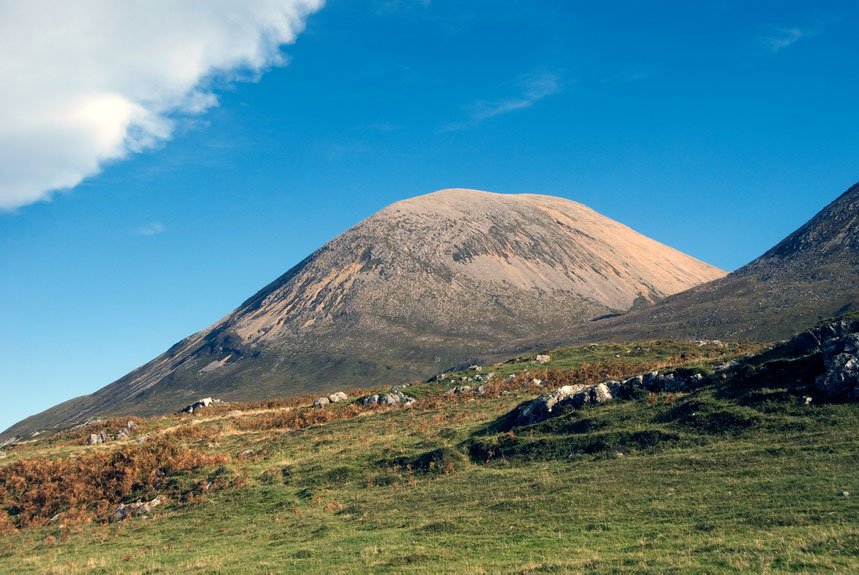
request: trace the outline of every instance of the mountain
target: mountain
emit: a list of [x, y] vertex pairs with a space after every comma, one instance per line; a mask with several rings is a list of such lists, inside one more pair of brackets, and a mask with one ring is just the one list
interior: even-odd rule
[[575, 202], [542, 195], [507, 195], [454, 188], [394, 203], [332, 240], [212, 326], [186, 338], [150, 362], [91, 395], [76, 398], [17, 424], [4, 435], [110, 414], [153, 414], [173, 411], [201, 397], [212, 395], [228, 400], [246, 400], [424, 377], [503, 347], [508, 341], [573, 327], [595, 317], [616, 314], [723, 276], [724, 272], [652, 240]]
[[859, 308], [859, 184], [855, 184], [804, 225], [757, 259], [725, 277], [664, 299], [652, 306], [622, 315], [591, 323], [586, 328], [566, 329], [512, 345], [520, 349], [538, 348], [575, 342], [667, 338], [693, 339], [712, 338], [771, 341], [787, 338], [793, 333], [811, 327], [823, 319], [838, 316]]

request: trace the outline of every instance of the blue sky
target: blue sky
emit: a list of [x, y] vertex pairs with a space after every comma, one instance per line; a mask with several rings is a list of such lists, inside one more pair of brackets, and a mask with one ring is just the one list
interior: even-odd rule
[[[217, 11], [198, 19], [190, 7], [188, 22], [208, 22], [218, 31], [182, 29], [182, 17], [155, 18], [134, 42], [153, 43], [143, 54], [120, 45], [104, 63], [86, 56], [93, 48], [42, 21], [21, 16], [18, 3], [0, 2], [0, 32], [29, 39], [38, 27], [60, 52], [0, 42], [0, 81], [0, 103], [0, 206], [0, 311], [4, 320], [0, 336], [0, 429], [63, 400], [98, 389], [159, 354], [182, 337], [206, 327], [335, 235], [394, 201], [448, 187], [467, 187], [505, 193], [541, 193], [574, 199], [657, 240], [730, 271], [763, 253], [859, 179], [859, 6], [854, 2], [568, 2], [327, 1], [267, 0], [244, 26], [220, 26]], [[89, 100], [83, 132], [56, 138], [49, 122], [74, 94], [91, 95], [90, 81], [117, 97]], [[193, 37], [218, 38], [210, 56], [203, 41], [197, 69], [183, 67], [187, 45], [162, 46], [162, 37]], [[89, 26], [95, 0], [71, 6]], [[291, 24], [273, 31], [267, 27], [274, 16]], [[35, 70], [17, 83], [2, 75]], [[49, 183], [65, 181], [71, 188], [51, 193]], [[170, 12], [169, 5], [152, 1], [148, 10]], [[48, 179], [51, 165], [67, 180]]]

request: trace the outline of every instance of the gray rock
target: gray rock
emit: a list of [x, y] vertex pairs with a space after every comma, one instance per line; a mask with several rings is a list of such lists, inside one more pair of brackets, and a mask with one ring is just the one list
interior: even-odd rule
[[314, 408], [321, 408], [330, 403], [329, 399], [326, 397], [321, 397], [314, 400], [313, 405]]
[[599, 404], [604, 403], [613, 399], [613, 396], [609, 387], [606, 383], [600, 383], [591, 388], [590, 393], [590, 399], [593, 404]]
[[481, 394], [485, 394], [488, 390], [488, 386], [485, 384], [480, 386], [479, 386], [476, 391], [476, 393]]
[[849, 497], [850, 493], [846, 491], [842, 491], [840, 494], [841, 497]]
[[470, 392], [474, 389], [473, 388], [469, 386], [458, 386], [445, 393], [450, 394], [460, 394]]
[[544, 384], [543, 380], [541, 380], [537, 378], [533, 378], [530, 382], [530, 384], [535, 386], [542, 387]]
[[715, 372], [724, 372], [729, 370], [739, 365], [738, 361], [729, 361], [721, 364], [715, 365], [713, 368]]
[[825, 362], [827, 371], [816, 379], [816, 387], [823, 395], [831, 399], [843, 399], [855, 394], [854, 390], [859, 386], [859, 359], [854, 355], [842, 353]]
[[333, 403], [347, 400], [349, 396], [343, 392], [336, 392], [328, 396], [329, 401]]
[[580, 408], [584, 406], [592, 403], [591, 388], [586, 388], [572, 395], [572, 396], [568, 402], [576, 408]]
[[546, 354], [539, 354], [537, 355], [536, 356], [536, 361], [541, 364], [544, 364], [550, 361], [551, 359], [550, 355]]
[[104, 431], [100, 431], [102, 432], [90, 434], [87, 439], [87, 445], [92, 445], [101, 444], [105, 443], [108, 439], [108, 434]]
[[629, 378], [622, 383], [626, 386], [635, 387], [643, 387], [643, 380], [644, 382], [643, 375], [640, 374]]
[[118, 440], [127, 439], [129, 435], [127, 428], [122, 428], [124, 429], [121, 429], [115, 434], [113, 438], [114, 440]]
[[812, 331], [805, 331], [794, 336], [787, 344], [787, 350], [791, 355], [798, 356], [806, 355], [816, 351], [820, 348], [820, 342]]
[[859, 332], [859, 321], [850, 319], [834, 322], [816, 329], [812, 332], [818, 340], [822, 342], [827, 340], [840, 338], [847, 334]]
[[859, 400], [859, 333], [843, 333], [855, 324], [842, 321], [820, 328], [820, 333], [824, 336], [821, 348], [821, 353], [826, 372], [817, 378], [815, 385], [819, 392], [825, 397], [831, 400]]
[[574, 386], [565, 386], [548, 393], [542, 395], [524, 406], [517, 415], [514, 422], [515, 425], [528, 425], [542, 421], [550, 417], [554, 409], [561, 407], [572, 402], [572, 397], [588, 387], [583, 385], [576, 385]]
[[120, 504], [107, 520], [112, 523], [125, 520], [130, 517], [149, 514], [151, 510], [161, 504], [161, 498], [157, 497], [148, 502], [137, 502], [129, 504]]
[[391, 406], [395, 405], [401, 402], [401, 397], [395, 393], [391, 393], [385, 395], [380, 398], [378, 402], [380, 405]]
[[375, 394], [373, 394], [363, 399], [362, 402], [363, 405], [375, 405], [379, 403], [379, 395]]

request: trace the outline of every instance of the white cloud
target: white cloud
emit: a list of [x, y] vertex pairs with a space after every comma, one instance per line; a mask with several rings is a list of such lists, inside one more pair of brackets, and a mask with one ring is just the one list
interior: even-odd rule
[[441, 131], [456, 131], [472, 127], [490, 118], [517, 110], [530, 107], [541, 100], [560, 91], [561, 86], [558, 76], [554, 74], [539, 74], [524, 77], [515, 82], [519, 93], [515, 96], [496, 100], [480, 100], [474, 103], [471, 107], [470, 117], [468, 121], [451, 124], [444, 127]]
[[141, 227], [135, 230], [136, 234], [143, 236], [152, 236], [164, 233], [166, 229], [163, 223], [156, 221]]
[[777, 52], [795, 43], [808, 35], [808, 32], [796, 27], [792, 28], [778, 28], [773, 28], [773, 29], [761, 37], [763, 44], [773, 52]]
[[279, 46], [294, 42], [308, 15], [321, 8], [324, 0], [121, 0], [0, 0], [0, 210], [8, 210], [49, 198], [52, 191], [74, 187], [86, 177], [97, 173], [103, 164], [149, 148], [170, 138], [176, 116], [202, 113], [218, 103], [211, 82], [246, 79], [284, 62]]

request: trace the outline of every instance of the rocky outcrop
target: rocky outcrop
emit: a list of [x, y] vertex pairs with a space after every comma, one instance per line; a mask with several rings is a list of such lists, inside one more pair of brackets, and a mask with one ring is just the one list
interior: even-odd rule
[[416, 399], [405, 394], [398, 389], [392, 388], [390, 393], [382, 395], [375, 394], [367, 397], [362, 402], [363, 405], [372, 405], [393, 406], [401, 404], [407, 407], [413, 406], [416, 402]]
[[328, 396], [328, 398], [331, 403], [335, 403], [340, 401], [344, 401], [348, 399], [348, 395], [346, 393], [338, 391]]
[[634, 376], [622, 381], [611, 380], [593, 385], [568, 385], [542, 395], [515, 410], [513, 422], [514, 426], [529, 425], [543, 421], [558, 414], [566, 407], [581, 408], [586, 405], [598, 405], [612, 400], [625, 389], [639, 388], [653, 392], [677, 392], [691, 390], [704, 379], [700, 373], [689, 370], [679, 369], [669, 373], [651, 372]]
[[845, 336], [859, 332], [859, 321], [851, 319], [842, 319], [813, 329], [796, 334], [786, 345], [787, 351], [790, 355], [797, 356], [823, 351], [824, 343], [841, 338]]
[[87, 445], [94, 445], [101, 444], [105, 443], [108, 439], [108, 434], [104, 431], [97, 433], [93, 433], [89, 435], [86, 441]]
[[113, 513], [109, 516], [108, 521], [112, 523], [115, 522], [122, 521], [130, 517], [150, 514], [151, 510], [161, 504], [161, 499], [157, 497], [148, 502], [137, 502], [129, 504], [120, 504]]
[[313, 405], [314, 408], [321, 408], [329, 404], [330, 400], [326, 397], [321, 397], [314, 400]]
[[815, 383], [818, 392], [826, 399], [832, 401], [859, 401], [859, 328], [859, 324], [855, 323], [846, 327], [842, 321], [839, 326], [834, 329], [825, 329], [822, 334], [821, 349], [821, 355], [826, 372], [818, 377]]
[[180, 410], [178, 413], [186, 413], [191, 414], [200, 409], [207, 407], [211, 405], [221, 403], [221, 401], [216, 399], [212, 399], [211, 397], [207, 397], [200, 400]]

